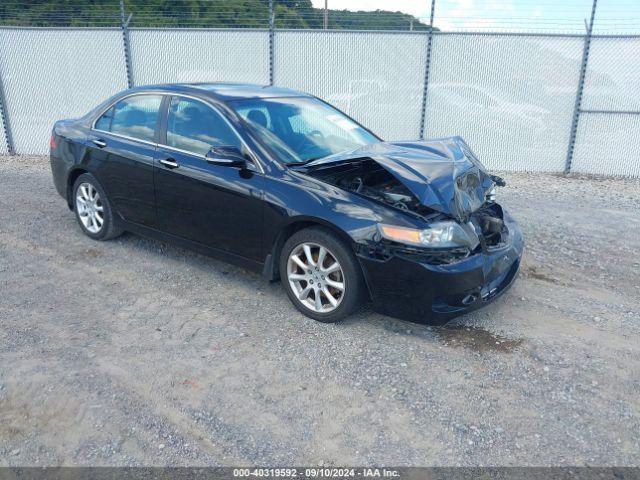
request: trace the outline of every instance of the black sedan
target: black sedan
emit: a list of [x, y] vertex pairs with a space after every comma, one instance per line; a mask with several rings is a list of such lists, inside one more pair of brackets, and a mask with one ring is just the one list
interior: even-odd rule
[[488, 174], [464, 141], [459, 136], [424, 142], [385, 142], [345, 114], [316, 97], [283, 88], [230, 84], [176, 84], [136, 88], [113, 96], [80, 119], [57, 121], [50, 140], [51, 167], [56, 188], [73, 210], [84, 233], [95, 240], [107, 240], [127, 231], [173, 242], [262, 273], [269, 281], [280, 278], [293, 304], [307, 316], [323, 322], [336, 322], [353, 312], [361, 303], [370, 299], [377, 310], [393, 316], [438, 324], [487, 304], [510, 286], [518, 271], [524, 243], [517, 224], [495, 200], [495, 187], [504, 184], [501, 178]]

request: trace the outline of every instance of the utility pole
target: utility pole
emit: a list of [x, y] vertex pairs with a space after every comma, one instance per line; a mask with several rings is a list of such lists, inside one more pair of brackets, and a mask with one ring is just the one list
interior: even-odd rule
[[6, 97], [4, 93], [4, 89], [2, 84], [2, 80], [0, 77], [0, 107], [1, 127], [4, 132], [5, 140], [7, 148], [9, 155], [14, 155], [16, 154], [8, 116], [8, 110], [6, 104]]
[[123, 41], [123, 45], [127, 83], [127, 87], [131, 89], [134, 85], [133, 72], [131, 57], [130, 43], [128, 26], [131, 19], [131, 15], [127, 19], [125, 11], [124, 0], [120, 0], [121, 28]]
[[587, 25], [585, 19], [586, 32], [584, 42], [582, 59], [578, 84], [570, 133], [569, 144], [565, 164], [564, 174], [570, 174], [573, 157], [578, 125], [581, 109], [581, 105], [587, 67], [588, 63], [591, 40], [597, 5], [597, 0], [593, 0], [590, 19]]
[[328, 0], [325, 0], [324, 11], [324, 18], [323, 27], [326, 31], [328, 28]]
[[420, 140], [424, 140], [426, 125], [426, 113], [428, 92], [428, 88], [430, 68], [433, 37], [433, 27], [435, 11], [436, 0], [431, 0], [430, 19], [429, 27], [427, 37], [427, 47], [424, 79], [420, 126], [420, 131], [419, 136]]
[[274, 4], [273, 0], [269, 0], [269, 13], [268, 11], [269, 17], [269, 85], [273, 87], [274, 81], [274, 19]]

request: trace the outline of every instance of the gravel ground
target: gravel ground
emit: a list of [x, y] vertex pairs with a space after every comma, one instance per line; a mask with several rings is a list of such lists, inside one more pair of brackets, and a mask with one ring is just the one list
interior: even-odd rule
[[0, 157], [0, 465], [247, 465], [252, 464], [455, 465], [640, 465], [640, 254], [640, 181], [506, 173], [508, 186], [499, 192], [501, 202], [519, 219], [528, 243], [521, 274], [511, 291], [485, 309], [463, 317], [444, 328], [432, 328], [376, 314], [366, 309], [341, 324], [325, 325], [305, 318], [290, 305], [279, 283], [267, 284], [260, 276], [178, 248], [128, 234], [104, 244], [85, 237], [53, 186], [46, 157]]

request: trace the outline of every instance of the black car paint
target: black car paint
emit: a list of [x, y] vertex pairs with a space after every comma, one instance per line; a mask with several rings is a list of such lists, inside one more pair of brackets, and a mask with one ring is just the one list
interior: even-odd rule
[[160, 147], [158, 151], [159, 158], [173, 158], [180, 164], [180, 168], [170, 169], [159, 164], [155, 176], [157, 219], [157, 228], [161, 230], [199, 243], [218, 247], [226, 251], [243, 256], [257, 262], [264, 260], [262, 252], [263, 208], [262, 193], [264, 189], [264, 176], [249, 170], [211, 164], [195, 156], [167, 150]]
[[91, 141], [87, 145], [88, 153], [95, 162], [95, 171], [90, 172], [100, 179], [101, 184], [108, 193], [115, 209], [122, 218], [130, 222], [153, 227], [156, 221], [154, 181], [154, 165], [155, 147], [135, 140], [113, 136], [108, 137], [98, 134], [94, 140], [107, 142], [107, 147], [100, 148]]
[[[56, 123], [53, 132], [56, 148], [51, 151], [51, 165], [56, 188], [72, 209], [71, 188], [73, 179], [85, 171], [95, 175], [112, 201], [123, 229], [140, 234], [170, 241], [262, 273], [270, 280], [278, 278], [278, 250], [292, 232], [309, 225], [323, 225], [350, 244], [359, 261], [375, 309], [393, 316], [437, 324], [482, 306], [508, 288], [516, 273], [523, 248], [522, 237], [515, 221], [505, 215], [510, 234], [508, 245], [498, 251], [476, 253], [461, 261], [443, 265], [426, 263], [419, 255], [396, 254], [381, 241], [377, 225], [381, 223], [412, 228], [426, 228], [427, 220], [329, 184], [306, 174], [304, 169], [285, 166], [245, 128], [243, 121], [224, 103], [229, 99], [305, 95], [291, 90], [250, 86], [164, 85], [136, 88], [114, 96], [78, 120], [64, 120]], [[253, 155], [255, 167], [243, 168], [214, 165], [191, 154], [183, 154], [148, 143], [93, 130], [92, 123], [107, 106], [124, 97], [139, 93], [160, 93], [164, 95], [185, 95], [208, 102], [224, 114]], [[169, 168], [159, 162], [169, 156], [180, 163], [180, 168]], [[157, 123], [163, 125], [166, 106]], [[93, 141], [106, 142], [102, 149]], [[157, 131], [156, 142], [163, 140]], [[473, 300], [462, 305], [462, 299]]]

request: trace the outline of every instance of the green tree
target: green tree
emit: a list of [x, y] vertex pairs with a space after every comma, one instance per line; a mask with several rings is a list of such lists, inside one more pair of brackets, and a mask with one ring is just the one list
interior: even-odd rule
[[[268, 28], [268, 0], [125, 0], [125, 11], [132, 16], [132, 27], [191, 27], [214, 28]], [[5, 0], [0, 3], [0, 23], [6, 25], [43, 26], [117, 26], [120, 22], [119, 0]], [[425, 30], [429, 27], [415, 18], [405, 13], [378, 10], [373, 12], [338, 10], [329, 10], [329, 29], [406, 30]], [[275, 28], [299, 28], [312, 29], [323, 28], [324, 10], [314, 8], [310, 0], [274, 0]]]

